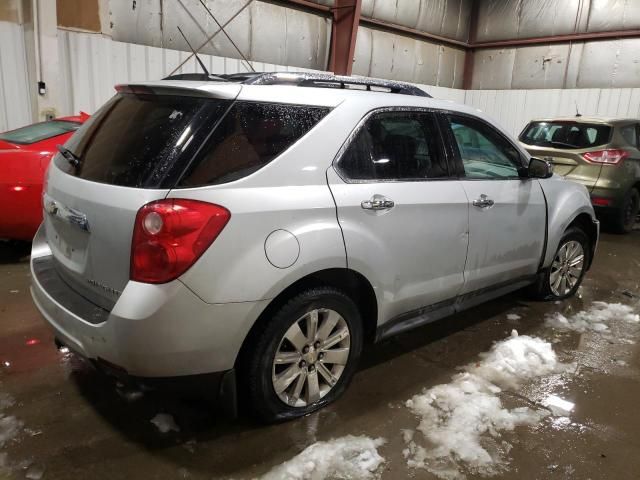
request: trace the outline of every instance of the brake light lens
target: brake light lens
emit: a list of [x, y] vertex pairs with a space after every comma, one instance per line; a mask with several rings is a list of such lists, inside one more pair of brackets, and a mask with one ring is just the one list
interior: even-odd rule
[[598, 151], [590, 152], [583, 154], [583, 158], [590, 163], [599, 164], [603, 164], [614, 165], [618, 164], [625, 158], [629, 155], [627, 151], [618, 149], [607, 149]]
[[215, 240], [227, 224], [231, 216], [230, 212], [222, 206], [194, 200], [180, 199], [169, 199], [150, 203], [142, 207], [137, 214], [133, 233], [130, 275], [131, 280], [146, 283], [165, 283], [175, 279], [187, 271]]

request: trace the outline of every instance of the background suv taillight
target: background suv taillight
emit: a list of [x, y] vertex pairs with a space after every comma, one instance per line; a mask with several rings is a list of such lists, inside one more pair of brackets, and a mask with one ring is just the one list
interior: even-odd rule
[[607, 164], [614, 165], [618, 164], [625, 158], [629, 155], [627, 151], [619, 149], [607, 149], [604, 150], [589, 152], [583, 154], [583, 158], [590, 163], [599, 164]]
[[135, 281], [147, 283], [165, 283], [178, 277], [191, 267], [195, 262], [214, 241], [229, 221], [231, 214], [227, 209], [221, 206], [199, 201], [183, 199], [168, 199], [150, 203], [144, 206], [138, 211], [135, 222], [132, 244], [130, 278]]

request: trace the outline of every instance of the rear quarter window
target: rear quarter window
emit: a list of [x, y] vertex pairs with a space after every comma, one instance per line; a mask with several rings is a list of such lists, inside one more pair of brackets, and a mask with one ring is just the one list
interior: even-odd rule
[[177, 186], [182, 187], [190, 187], [221, 184], [242, 178], [256, 171], [270, 162], [303, 137], [329, 112], [329, 108], [240, 101], [235, 103], [217, 127], [201, 153], [191, 164]]

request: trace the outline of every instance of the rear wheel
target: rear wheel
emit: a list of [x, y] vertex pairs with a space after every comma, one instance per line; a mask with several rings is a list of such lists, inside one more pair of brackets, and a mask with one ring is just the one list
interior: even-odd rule
[[631, 232], [637, 220], [638, 215], [640, 211], [640, 194], [637, 189], [633, 188], [625, 197], [623, 205], [616, 213], [614, 218], [612, 227], [614, 228], [616, 232], [625, 234]]
[[300, 417], [318, 409], [338, 398], [346, 388], [355, 372], [362, 347], [362, 327], [360, 315], [354, 302], [341, 291], [328, 287], [309, 289], [293, 298], [281, 308], [256, 336], [257, 340], [248, 363], [247, 373], [249, 403], [253, 413], [260, 419], [267, 422], [280, 421]]
[[590, 261], [590, 243], [586, 234], [580, 228], [569, 228], [562, 237], [550, 268], [545, 271], [533, 288], [533, 293], [536, 298], [547, 300], [561, 300], [573, 296], [581, 284]]

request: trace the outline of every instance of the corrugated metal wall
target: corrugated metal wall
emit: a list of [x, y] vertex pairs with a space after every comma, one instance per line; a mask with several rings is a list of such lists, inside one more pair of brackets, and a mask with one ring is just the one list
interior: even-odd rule
[[[58, 30], [58, 42], [60, 51], [61, 69], [65, 110], [67, 114], [83, 111], [92, 113], [109, 98], [114, 95], [114, 84], [150, 80], [159, 80], [170, 73], [190, 56], [186, 52], [115, 41], [106, 36], [62, 30]], [[233, 73], [244, 72], [248, 69], [240, 59], [200, 54], [201, 58], [211, 73]], [[257, 71], [311, 71], [307, 69], [259, 62], [251, 62]], [[196, 60], [192, 58], [175, 73], [201, 72]]]
[[567, 44], [555, 44], [502, 49], [489, 49], [476, 51], [475, 55], [472, 89], [595, 88], [613, 88], [634, 87], [640, 85], [640, 38], [623, 39]]
[[[65, 99], [65, 113], [76, 113], [81, 110], [92, 113], [114, 93], [114, 84], [136, 81], [157, 80], [168, 74], [188, 57], [188, 53], [184, 52], [115, 41], [103, 35], [91, 34], [59, 30], [59, 44]], [[246, 66], [238, 59], [204, 55], [200, 55], [209, 70], [216, 73], [234, 73], [247, 71]], [[464, 103], [464, 90], [420, 84], [419, 86], [434, 96]], [[256, 71], [314, 71], [314, 70], [257, 62], [252, 62]], [[192, 59], [177, 72], [183, 73], [200, 71], [196, 61]]]
[[[472, 89], [592, 88], [612, 88], [635, 87], [640, 85], [640, 39], [631, 38], [615, 40], [580, 42], [481, 50], [475, 52]], [[640, 28], [640, 0], [484, 0], [479, 2], [477, 41], [481, 42], [587, 32], [613, 31]]]
[[[329, 18], [261, 1], [235, 0], [207, 0], [206, 4], [221, 24], [230, 23], [225, 29], [245, 57], [263, 62], [324, 70], [328, 62], [331, 27], [331, 22]], [[109, 7], [111, 31], [107, 33], [116, 41], [188, 51], [189, 47], [178, 32], [178, 26], [182, 29], [192, 45], [196, 48], [203, 44], [202, 53], [231, 58], [242, 58], [223, 33], [219, 33], [210, 43], [206, 40], [220, 29], [197, 0], [138, 0], [136, 1], [109, 1]], [[332, 2], [317, 1], [324, 4]]]
[[537, 90], [470, 90], [465, 92], [465, 103], [483, 111], [495, 119], [516, 136], [531, 119], [575, 115], [577, 106], [580, 113], [585, 116], [623, 117], [640, 118], [640, 88], [625, 88], [623, 89], [575, 89], [565, 90], [559, 89]]
[[463, 76], [465, 52], [461, 49], [457, 49], [431, 42], [424, 41], [379, 30], [360, 26], [357, 33], [355, 60], [353, 66], [353, 74], [399, 80], [453, 88], [461, 88], [463, 84]]
[[31, 106], [31, 101], [28, 88], [30, 84], [28, 78], [23, 29], [21, 24], [0, 21], [0, 131], [16, 128], [31, 122], [32, 111]]
[[366, 18], [371, 18], [458, 40], [467, 41], [469, 34], [469, 24], [472, 0], [398, 0], [394, 1], [382, 0], [362, 0], [361, 15]]
[[610, 31], [640, 28], [640, 2], [635, 0], [479, 0], [477, 38], [479, 42], [548, 36], [574, 33]]
[[[118, 83], [135, 81], [156, 80], [167, 74], [189, 56], [184, 52], [113, 41], [107, 36], [59, 30], [60, 66], [65, 97], [64, 114], [76, 113], [81, 110], [92, 113], [114, 93], [113, 86]], [[468, 91], [415, 83], [435, 97], [471, 105], [488, 113], [516, 135], [531, 118], [575, 114], [576, 101], [583, 115], [629, 116], [640, 118], [640, 88], [617, 89], [477, 90]], [[0, 23], [0, 40], [3, 46], [0, 52], [0, 74], [2, 81], [0, 88], [0, 123], [0, 129], [13, 128], [32, 122], [31, 117], [24, 59], [19, 46], [23, 36], [19, 25]], [[238, 59], [202, 55], [211, 72], [234, 73], [246, 70]], [[272, 64], [255, 63], [255, 69], [266, 71], [301, 71], [299, 67], [288, 67]], [[184, 72], [199, 71], [196, 64], [192, 59], [179, 71]]]

